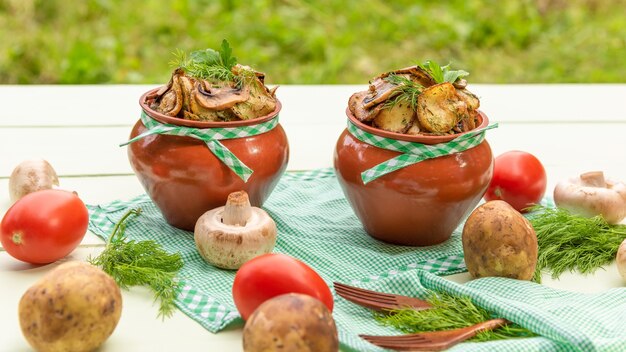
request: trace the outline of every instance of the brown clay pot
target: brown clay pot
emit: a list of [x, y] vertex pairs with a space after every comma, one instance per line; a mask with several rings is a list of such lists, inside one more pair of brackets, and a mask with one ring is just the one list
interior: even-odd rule
[[[346, 130], [339, 136], [334, 155], [334, 165], [338, 180], [347, 199], [369, 235], [382, 241], [395, 244], [415, 246], [433, 245], [446, 241], [465, 217], [478, 203], [484, 194], [492, 177], [494, 161], [490, 147], [486, 140], [477, 146], [459, 153], [423, 161], [385, 175], [364, 185], [360, 173], [401, 153], [387, 150], [362, 142]], [[351, 122], [367, 132], [384, 137], [426, 144], [434, 144], [448, 141], [459, 136], [413, 136], [385, 131], [360, 123], [347, 108], [347, 115]], [[481, 111], [480, 116], [480, 128], [488, 125], [488, 119]]]
[[[247, 191], [252, 206], [260, 207], [269, 196], [279, 180], [287, 165], [289, 154], [288, 140], [280, 124], [268, 132], [254, 136], [235, 139], [224, 140], [220, 142], [254, 171], [246, 183], [213, 154], [203, 141], [184, 136], [152, 135], [128, 145], [128, 155], [130, 163], [145, 190], [160, 210], [168, 223], [184, 230], [193, 231], [197, 219], [205, 212], [225, 204], [228, 194], [241, 190]], [[198, 128], [232, 127], [259, 124], [275, 118], [282, 107], [279, 101], [275, 111], [266, 116], [250, 120], [225, 122], [206, 122], [186, 120], [164, 115], [151, 109], [146, 102], [147, 97], [155, 94], [157, 88], [144, 94], [140, 99], [140, 105], [144, 112], [159, 122]], [[140, 119], [133, 128], [129, 138], [133, 138], [147, 130]]]

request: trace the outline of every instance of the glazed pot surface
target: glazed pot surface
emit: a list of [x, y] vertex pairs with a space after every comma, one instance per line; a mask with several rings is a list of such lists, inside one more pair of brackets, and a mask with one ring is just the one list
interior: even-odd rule
[[[247, 192], [252, 205], [260, 207], [269, 196], [287, 166], [289, 151], [287, 137], [279, 123], [275, 128], [267, 132], [253, 136], [224, 140], [220, 142], [253, 171], [246, 183], [211, 152], [203, 141], [185, 136], [159, 135], [150, 135], [130, 144], [127, 149], [130, 163], [145, 190], [160, 210], [168, 223], [184, 230], [193, 231], [196, 221], [204, 212], [224, 205], [229, 193], [242, 190]], [[146, 131], [144, 124], [139, 119], [133, 128], [130, 139]], [[278, 103], [276, 111], [267, 118], [248, 120], [246, 124], [255, 124], [269, 120], [278, 114], [280, 107]], [[164, 123], [162, 116], [142, 104], [145, 113]], [[233, 127], [223, 122], [221, 127]], [[142, 101], [149, 92], [142, 96]]]
[[[335, 149], [334, 164], [338, 179], [347, 199], [369, 235], [377, 239], [394, 244], [417, 246], [433, 245], [446, 241], [461, 222], [478, 203], [486, 191], [493, 173], [493, 158], [491, 150], [486, 140], [476, 147], [457, 153], [420, 162], [387, 174], [366, 184], [361, 179], [362, 172], [376, 165], [395, 157], [401, 153], [384, 149], [362, 142], [345, 130], [339, 138]], [[482, 121], [481, 126], [488, 125], [488, 119], [481, 113]], [[348, 116], [358, 122], [349, 112]], [[423, 144], [434, 144], [426, 140]], [[416, 136], [412, 141], [416, 141], [420, 138]], [[412, 140], [409, 135], [405, 140]]]

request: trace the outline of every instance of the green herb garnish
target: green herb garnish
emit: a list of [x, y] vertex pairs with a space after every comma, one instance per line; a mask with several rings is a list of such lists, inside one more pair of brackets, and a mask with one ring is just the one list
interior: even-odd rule
[[236, 57], [232, 56], [232, 50], [227, 40], [224, 39], [219, 50], [208, 49], [195, 51], [188, 55], [179, 49], [175, 54], [175, 59], [170, 64], [175, 67], [179, 67], [183, 69], [188, 76], [200, 79], [216, 81], [234, 81], [238, 83], [237, 76], [232, 72], [232, 68], [238, 63]]
[[446, 82], [453, 83], [458, 79], [469, 75], [469, 72], [462, 70], [450, 70], [450, 64], [442, 67], [432, 60], [428, 60], [418, 66], [430, 73], [431, 75], [437, 83], [442, 83]]
[[398, 104], [407, 103], [414, 112], [417, 108], [417, 98], [424, 88], [421, 84], [417, 83], [406, 77], [392, 73], [385, 77], [385, 81], [397, 86], [394, 93], [397, 94], [392, 98], [387, 100], [382, 107], [385, 109], [390, 109]]
[[148, 286], [154, 294], [154, 299], [160, 303], [158, 316], [163, 318], [171, 316], [175, 309], [174, 301], [181, 285], [175, 278], [183, 265], [182, 256], [178, 253], [170, 254], [163, 249], [161, 245], [153, 241], [140, 241], [128, 240], [124, 234], [127, 220], [133, 215], [141, 214], [141, 209], [130, 209], [118, 222], [108, 240], [104, 251], [96, 257], [87, 259], [91, 264], [99, 267], [112, 276], [121, 288], [126, 289], [132, 286]]
[[534, 281], [541, 282], [541, 270], [548, 269], [556, 280], [563, 272], [576, 270], [584, 274], [592, 273], [599, 268], [612, 262], [622, 241], [626, 238], [626, 225], [610, 225], [600, 216], [587, 218], [572, 214], [564, 209], [547, 207], [539, 205], [532, 207], [529, 219], [537, 235], [538, 243], [538, 261]]
[[[459, 297], [446, 294], [433, 292], [428, 296], [427, 300], [434, 308], [423, 310], [418, 310], [407, 308], [392, 311], [388, 314], [375, 313], [375, 319], [383, 325], [393, 327], [404, 333], [412, 333], [447, 330], [466, 327], [494, 318], [487, 310], [473, 304], [469, 297]], [[483, 331], [468, 341], [487, 341], [510, 338], [536, 336], [534, 333], [516, 324], [510, 324], [491, 331]]]

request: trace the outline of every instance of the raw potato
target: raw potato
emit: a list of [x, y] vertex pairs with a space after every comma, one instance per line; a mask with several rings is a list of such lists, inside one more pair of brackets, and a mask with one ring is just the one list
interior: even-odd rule
[[493, 276], [506, 277], [523, 280], [530, 280], [533, 276], [537, 263], [538, 247], [536, 234], [529, 221], [507, 203], [499, 200], [494, 200], [486, 203], [474, 210], [467, 220], [463, 228], [462, 239], [466, 266], [472, 277], [476, 278]]
[[246, 322], [243, 333], [243, 347], [245, 352], [268, 352], [272, 351], [291, 352], [337, 352], [339, 347], [338, 337], [335, 323], [330, 312], [322, 302], [312, 297], [301, 294], [292, 293], [275, 297], [265, 302], [259, 306]]
[[48, 273], [37, 283], [26, 291], [19, 303], [19, 319], [23, 335], [33, 348], [39, 352], [72, 351], [91, 351], [99, 347], [113, 332], [121, 316], [122, 300], [120, 289], [112, 278], [95, 266], [82, 262], [69, 262], [61, 265]]

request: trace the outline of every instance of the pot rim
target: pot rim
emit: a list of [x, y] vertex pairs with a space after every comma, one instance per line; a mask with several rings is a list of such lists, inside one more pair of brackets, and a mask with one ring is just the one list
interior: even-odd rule
[[160, 88], [160, 87], [149, 90], [140, 96], [139, 103], [143, 111], [149, 116], [162, 123], [188, 127], [197, 128], [218, 128], [237, 127], [254, 125], [269, 121], [278, 115], [282, 108], [281, 102], [276, 98], [276, 106], [275, 110], [267, 115], [248, 120], [228, 121], [222, 121], [218, 122], [214, 121], [200, 121], [188, 120], [176, 117], [165, 115], [150, 108], [146, 101], [153, 96]]
[[[474, 131], [472, 130], [465, 132], [448, 135], [439, 136], [411, 135], [387, 131], [370, 126], [363, 123], [357, 119], [349, 108], [346, 108], [346, 114], [349, 120], [360, 129], [372, 134], [382, 137], [392, 139], [431, 145], [448, 142], [462, 135]], [[488, 117], [481, 111], [477, 110], [480, 122], [475, 128], [474, 130], [480, 128], [487, 127], [489, 123]]]

